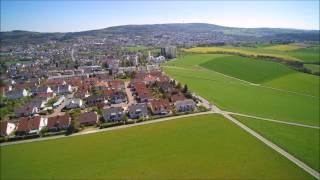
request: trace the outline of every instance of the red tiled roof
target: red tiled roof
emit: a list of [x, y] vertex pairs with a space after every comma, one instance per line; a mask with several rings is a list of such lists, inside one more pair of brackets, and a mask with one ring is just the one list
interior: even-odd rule
[[80, 86], [82, 83], [82, 81], [80, 77], [72, 77], [72, 78], [67, 80], [66, 83], [72, 86]]
[[156, 76], [148, 75], [144, 77], [144, 81], [156, 81], [157, 79], [157, 77]]
[[15, 88], [18, 89], [27, 89], [35, 87], [37, 84], [36, 82], [23, 82], [25, 83], [21, 83], [15, 84]]
[[124, 86], [124, 82], [121, 80], [114, 80], [109, 83], [111, 88], [115, 89], [119, 89], [123, 87]]
[[112, 89], [106, 89], [108, 90], [104, 90], [103, 89], [102, 94], [106, 96], [111, 96], [115, 91]]
[[173, 102], [184, 100], [186, 99], [185, 96], [178, 94], [174, 94], [176, 95], [172, 95], [170, 99], [171, 99], [172, 103]]
[[20, 119], [18, 124], [17, 131], [27, 131], [39, 129], [41, 117], [39, 116], [36, 116], [32, 117], [28, 117], [22, 118]]
[[52, 117], [50, 117], [48, 118], [48, 122], [47, 126], [49, 129], [54, 128], [55, 128], [58, 123], [61, 128], [61, 126], [65, 127], [69, 126], [70, 120], [70, 116], [67, 114], [61, 116], [60, 115]]
[[153, 100], [150, 102], [152, 109], [156, 110], [161, 108], [161, 107], [166, 109], [169, 108], [170, 105], [168, 100], [164, 99], [156, 99], [158, 100]]
[[60, 79], [49, 79], [48, 81], [47, 79], [47, 84], [50, 85], [63, 85], [64, 84], [64, 80]]
[[97, 120], [97, 113], [95, 112], [83, 112], [85, 113], [81, 113], [79, 117], [79, 122], [81, 123], [85, 123], [96, 122]]

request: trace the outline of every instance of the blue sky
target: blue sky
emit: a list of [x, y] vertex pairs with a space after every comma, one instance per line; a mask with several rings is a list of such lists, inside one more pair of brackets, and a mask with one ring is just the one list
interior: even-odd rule
[[196, 22], [210, 23], [214, 24], [237, 27], [274, 27], [287, 28], [310, 29], [319, 29], [319, 1], [289, 1], [285, 0], [281, 1], [200, 1], [118, 1], [101, 0], [97, 1], [74, 0], [72, 1], [62, 0], [55, 1], [29, 0], [21, 1], [13, 0], [1, 0], [1, 31], [18, 30], [26, 30], [44, 32], [65, 32], [98, 29], [116, 25], [133, 24], [179, 23]]

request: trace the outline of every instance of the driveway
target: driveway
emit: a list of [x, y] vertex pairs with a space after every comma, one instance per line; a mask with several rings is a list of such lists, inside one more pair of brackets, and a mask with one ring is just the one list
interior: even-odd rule
[[125, 82], [125, 91], [127, 95], [128, 98], [128, 102], [127, 106], [129, 107], [131, 105], [135, 103], [135, 101], [134, 96], [133, 96], [131, 91], [129, 87], [128, 89], [129, 82]]

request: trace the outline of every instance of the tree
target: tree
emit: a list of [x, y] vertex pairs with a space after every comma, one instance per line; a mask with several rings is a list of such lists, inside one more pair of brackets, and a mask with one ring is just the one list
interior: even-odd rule
[[183, 93], [187, 93], [188, 91], [188, 86], [185, 84], [182, 91]]
[[70, 125], [67, 129], [66, 134], [68, 135], [79, 131], [80, 127], [80, 124], [78, 120], [71, 120], [71, 124]]
[[181, 89], [181, 83], [179, 81], [178, 84], [176, 86], [177, 89]]
[[170, 83], [173, 87], [174, 86], [176, 85], [176, 81], [175, 80], [171, 80]]
[[127, 115], [123, 115], [122, 118], [123, 123], [126, 124], [127, 120], [128, 120], [128, 116]]

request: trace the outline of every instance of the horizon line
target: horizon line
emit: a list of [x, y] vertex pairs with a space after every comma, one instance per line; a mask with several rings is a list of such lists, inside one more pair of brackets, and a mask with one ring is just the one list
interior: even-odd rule
[[4, 32], [23, 31], [27, 32], [44, 33], [73, 33], [90, 31], [99, 30], [115, 27], [126, 26], [137, 26], [152, 25], [156, 25], [175, 24], [206, 24], [219, 26], [223, 27], [234, 28], [253, 29], [285, 29], [292, 30], [311, 31], [320, 31], [320, 26], [319, 29], [302, 29], [290, 27], [245, 27], [227, 26], [210, 23], [202, 22], [173, 22], [171, 23], [165, 23], [139, 24], [131, 24], [113, 25], [100, 28], [83, 30], [73, 31], [51, 31], [53, 32], [47, 31], [28, 30], [20, 29], [16, 29], [5, 31], [0, 31], [4, 33]]

